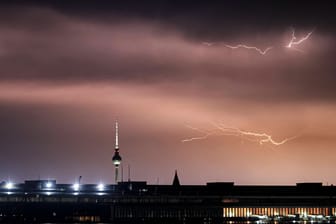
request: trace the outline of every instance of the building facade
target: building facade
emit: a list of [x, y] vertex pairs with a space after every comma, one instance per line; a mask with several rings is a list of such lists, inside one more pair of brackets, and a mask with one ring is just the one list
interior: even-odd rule
[[0, 222], [11, 222], [21, 221], [30, 222], [86, 222], [161, 223], [223, 223], [227, 221], [238, 221], [261, 220], [285, 222], [289, 220], [324, 221], [333, 221], [336, 215], [336, 186], [324, 186], [320, 183], [304, 183], [293, 186], [238, 186], [233, 183], [209, 183], [205, 185], [149, 185], [144, 182], [120, 182], [114, 185], [88, 184], [77, 186], [66, 184], [57, 184], [56, 181], [38, 180], [36, 181], [26, 181], [21, 184], [4, 183], [0, 184]]

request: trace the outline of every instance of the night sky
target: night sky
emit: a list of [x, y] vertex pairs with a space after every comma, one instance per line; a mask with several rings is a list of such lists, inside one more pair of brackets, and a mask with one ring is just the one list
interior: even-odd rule
[[[120, 153], [123, 159], [124, 179], [128, 180], [127, 165], [131, 167], [131, 180], [144, 180], [151, 184], [172, 184], [174, 169], [178, 170], [181, 184], [202, 184], [213, 181], [233, 181], [237, 184], [294, 184], [298, 182], [322, 182], [326, 184], [336, 184], [336, 59], [336, 8], [332, 1], [167, 1], [1, 1], [0, 9], [0, 181], [22, 182], [26, 179], [55, 179], [61, 183], [72, 183], [81, 175], [83, 183], [113, 183], [114, 121], [119, 120], [120, 136]], [[297, 43], [289, 47], [291, 40]]]

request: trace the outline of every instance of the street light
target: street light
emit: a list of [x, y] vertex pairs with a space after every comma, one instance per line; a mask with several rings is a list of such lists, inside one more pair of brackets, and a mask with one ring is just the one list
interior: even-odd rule
[[15, 185], [11, 182], [7, 182], [5, 186], [5, 188], [9, 190], [13, 188], [14, 186]]
[[76, 191], [78, 191], [80, 187], [81, 186], [77, 183], [73, 184], [73, 189]]
[[105, 189], [105, 185], [101, 183], [97, 185], [97, 189], [100, 191], [103, 191]]

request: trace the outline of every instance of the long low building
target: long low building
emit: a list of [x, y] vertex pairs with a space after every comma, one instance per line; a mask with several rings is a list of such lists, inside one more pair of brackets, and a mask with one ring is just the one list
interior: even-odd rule
[[324, 186], [320, 183], [300, 183], [293, 186], [238, 186], [231, 182], [209, 183], [205, 185], [180, 185], [176, 175], [173, 185], [148, 185], [144, 182], [120, 182], [116, 185], [88, 184], [57, 184], [55, 180], [38, 180], [26, 181], [20, 184], [15, 184], [8, 182], [0, 183], [0, 222], [7, 222], [21, 221], [26, 222], [107, 222], [166, 223], [222, 223], [226, 221], [269, 220], [286, 221], [290, 220], [333, 221], [336, 214], [336, 186]]

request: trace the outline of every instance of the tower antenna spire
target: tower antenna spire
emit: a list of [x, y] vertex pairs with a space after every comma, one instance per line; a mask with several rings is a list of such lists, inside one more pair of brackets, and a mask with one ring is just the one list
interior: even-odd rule
[[118, 122], [116, 119], [115, 126], [115, 149], [119, 149], [119, 139], [118, 126]]

